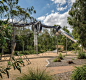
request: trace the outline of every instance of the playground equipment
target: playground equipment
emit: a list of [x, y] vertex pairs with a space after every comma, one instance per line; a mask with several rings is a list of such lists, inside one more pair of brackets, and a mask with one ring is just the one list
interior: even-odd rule
[[[58, 37], [61, 33], [62, 34], [66, 36], [66, 54], [67, 52], [67, 38], [71, 39], [72, 41], [76, 42], [78, 41], [74, 40], [72, 36], [67, 33], [63, 30], [62, 30], [60, 26], [48, 26], [43, 24], [39, 21], [37, 22], [36, 20], [35, 22], [25, 23], [12, 23], [14, 22], [10, 23], [13, 27], [23, 27], [28, 26], [28, 27], [32, 25], [32, 29], [34, 33], [34, 46], [36, 46], [36, 52], [38, 55], [38, 34], [42, 31], [43, 27], [46, 28], [53, 28], [53, 32], [57, 37], [57, 55], [58, 53]], [[15, 31], [13, 31], [13, 42], [14, 40], [13, 45], [15, 42]], [[12, 56], [14, 52], [14, 48], [12, 51], [11, 57]]]
[[18, 27], [28, 26], [32, 25], [32, 29], [34, 32], [34, 46], [36, 46], [36, 51], [38, 55], [38, 50], [37, 39], [37, 35], [42, 31], [42, 27], [47, 28], [53, 28], [53, 32], [57, 37], [57, 55], [58, 53], [58, 37], [60, 34], [64, 34], [62, 35], [66, 36], [66, 54], [67, 52], [67, 38], [68, 38], [73, 41], [76, 42], [78, 41], [74, 39], [73, 38], [73, 37], [63, 30], [62, 30], [61, 26], [48, 26], [43, 24], [39, 21], [37, 22], [32, 22], [23, 24], [13, 23], [13, 26]]
[[[64, 46], [62, 45], [58, 45], [58, 49], [61, 49], [57, 51], [61, 52], [64, 51]], [[57, 44], [56, 47], [57, 49]]]

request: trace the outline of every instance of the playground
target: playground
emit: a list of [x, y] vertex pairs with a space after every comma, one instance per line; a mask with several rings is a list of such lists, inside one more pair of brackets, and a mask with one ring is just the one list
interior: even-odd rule
[[[69, 80], [72, 73], [72, 70], [73, 72], [75, 66], [79, 66], [85, 64], [86, 64], [86, 60], [78, 59], [77, 58], [78, 52], [77, 54], [77, 51], [75, 55], [75, 51], [68, 51], [69, 46], [66, 45], [68, 45], [68, 41], [72, 43], [77, 43], [77, 40], [73, 39], [73, 37], [65, 31], [59, 26], [50, 26], [44, 25], [39, 21], [37, 22], [33, 22], [21, 24], [15, 23], [13, 23], [14, 29], [17, 27], [25, 27], [28, 26], [29, 28], [31, 24], [32, 26], [31, 25], [34, 35], [34, 40], [31, 40], [31, 37], [29, 37], [29, 42], [28, 44], [28, 40], [26, 37], [27, 45], [24, 41], [25, 40], [24, 38], [23, 43], [20, 43], [23, 45], [22, 50], [23, 51], [15, 51], [15, 50], [17, 46], [17, 50], [19, 50], [22, 48], [18, 47], [20, 42], [20, 40], [16, 40], [15, 37], [18, 33], [15, 34], [15, 31], [13, 34], [13, 40], [14, 42], [12, 44], [12, 53], [10, 54], [4, 54], [4, 49], [2, 48], [1, 58], [0, 63], [1, 66], [2, 64], [2, 69], [7, 66], [11, 68], [9, 71], [9, 74], [10, 75], [5, 75], [8, 74], [7, 71], [4, 75], [2, 71], [3, 77], [1, 80], [16, 80], [18, 76], [19, 77], [20, 77], [24, 74], [27, 74], [28, 69], [32, 68], [32, 69], [36, 70], [37, 68], [41, 70], [42, 69], [46, 70], [46, 72], [49, 72], [51, 76], [52, 76], [54, 80], [60, 79], [62, 80], [66, 79], [64, 80]], [[49, 40], [49, 44], [46, 40], [46, 36], [48, 36], [48, 38], [50, 34], [46, 31], [44, 32], [48, 34], [46, 34], [42, 36], [43, 39], [41, 40], [39, 36], [40, 36], [40, 32], [42, 31], [42, 27], [46, 29], [47, 28], [51, 28], [53, 32], [53, 35], [50, 36], [54, 36]], [[58, 62], [53, 62], [54, 59], [58, 56], [60, 55], [58, 54], [62, 54], [63, 58], [64, 59], [59, 62], [57, 61]], [[62, 42], [59, 40], [59, 36], [62, 35], [64, 37], [65, 41], [65, 47], [64, 45], [60, 44], [62, 45], [58, 44]], [[18, 35], [21, 37], [23, 35], [27, 36], [28, 33], [29, 32], [26, 32], [27, 34], [23, 34], [25, 33]], [[44, 45], [40, 43], [44, 43], [41, 41], [43, 40], [47, 42], [43, 42], [45, 43], [45, 45], [44, 47], [41, 45]], [[29, 51], [34, 51], [29, 53], [32, 53], [28, 55], [27, 53]], [[55, 37], [55, 40], [52, 44], [52, 38], [54, 39]], [[75, 47], [76, 50], [76, 47], [78, 47], [79, 51], [81, 49], [80, 47], [76, 46]], [[25, 49], [26, 45], [28, 51], [25, 51]], [[32, 34], [32, 32], [30, 32], [28, 36]], [[51, 42], [51, 47], [49, 47], [49, 45]], [[34, 47], [32, 48], [28, 47], [29, 46]], [[39, 51], [42, 51], [42, 53], [40, 52], [39, 54]], [[8, 64], [7, 63], [7, 61], [9, 61]], [[64, 51], [64, 46], [65, 48], [65, 50]], [[27, 27], [26, 30], [28, 30]], [[20, 29], [19, 32], [21, 32]], [[24, 33], [24, 28], [23, 31]], [[41, 49], [40, 46], [42, 47]], [[20, 63], [21, 65], [18, 64]], [[39, 43], [40, 45], [39, 47]], [[11, 65], [7, 65], [9, 64]], [[12, 67], [13, 65], [13, 69]], [[31, 41], [33, 42], [30, 42]], [[9, 79], [8, 77], [9, 76]], [[61, 77], [62, 76], [64, 77]]]
[[[86, 11], [84, 6], [86, 5], [86, 1], [85, 0], [79, 1], [81, 0], [76, 0], [74, 4], [71, 0], [71, 5], [69, 10], [68, 6], [70, 5], [70, 2], [66, 0], [67, 1], [62, 4], [61, 5], [62, 1], [58, 2], [57, 0], [50, 0], [49, 5], [48, 2], [46, 7], [44, 3], [43, 4], [43, 9], [37, 9], [38, 14], [35, 16], [36, 11], [33, 6], [31, 7], [30, 7], [32, 4], [31, 3], [35, 3], [33, 4], [36, 5], [36, 9], [39, 5], [38, 5], [39, 3], [42, 7], [42, 1], [38, 1], [34, 2], [34, 1], [29, 4], [25, 6], [30, 6], [26, 8], [22, 8], [22, 6], [26, 4], [26, 3], [21, 4], [22, 1], [16, 0], [1, 0], [0, 3], [0, 80], [86, 80], [86, 32], [86, 17], [85, 15]], [[53, 9], [57, 4], [59, 4], [58, 7], [60, 9], [55, 8], [57, 10], [49, 10], [50, 6], [54, 5]], [[62, 12], [57, 12], [61, 10], [59, 7], [63, 7], [61, 8]], [[66, 7], [61, 6], [63, 6], [66, 2]], [[54, 2], [52, 5], [52, 1]], [[62, 10], [63, 8], [65, 11]], [[65, 9], [68, 8], [67, 10]]]

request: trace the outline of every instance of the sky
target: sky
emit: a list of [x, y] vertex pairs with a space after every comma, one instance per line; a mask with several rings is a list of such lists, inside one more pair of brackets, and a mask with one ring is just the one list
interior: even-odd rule
[[69, 16], [68, 13], [72, 6], [73, 2], [75, 2], [75, 0], [19, 0], [19, 5], [24, 8], [30, 7], [29, 8], [32, 6], [34, 6], [35, 11], [36, 9], [36, 14], [32, 14], [33, 17], [37, 19], [37, 20], [42, 22], [43, 24], [47, 25], [51, 25], [52, 26], [56, 24], [57, 25], [59, 25], [63, 27], [64, 26], [68, 26], [69, 31], [70, 30], [70, 26], [67, 22], [67, 17]]

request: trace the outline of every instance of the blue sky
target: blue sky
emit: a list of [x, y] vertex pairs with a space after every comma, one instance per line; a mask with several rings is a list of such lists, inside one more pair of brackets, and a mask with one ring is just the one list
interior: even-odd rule
[[74, 0], [19, 0], [19, 5], [24, 8], [25, 8], [29, 7], [34, 6], [35, 11], [36, 9], [36, 14], [31, 15], [36, 18], [38, 20], [42, 22], [43, 24], [48, 25], [52, 25], [57, 24], [63, 26], [61, 27], [65, 26], [71, 26], [69, 25], [68, 25], [67, 20], [68, 15], [68, 11], [69, 11], [74, 1], [75, 3], [75, 0]]

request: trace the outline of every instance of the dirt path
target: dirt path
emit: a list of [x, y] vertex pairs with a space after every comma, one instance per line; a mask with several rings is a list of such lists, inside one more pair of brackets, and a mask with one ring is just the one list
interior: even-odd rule
[[[74, 66], [67, 66], [55, 67], [46, 67], [46, 65], [49, 63], [45, 60], [58, 56], [56, 55], [58, 54], [50, 52], [46, 52], [46, 53], [39, 54], [38, 56], [36, 55], [28, 55], [29, 60], [30, 58], [31, 64], [29, 65], [28, 66], [26, 60], [24, 60], [25, 64], [24, 68], [23, 66], [21, 70], [23, 71], [22, 72], [20, 75], [19, 71], [11, 69], [9, 72], [10, 74], [10, 78], [8, 79], [6, 75], [3, 76], [3, 79], [0, 80], [14, 80], [16, 77], [23, 75], [21, 74], [27, 73], [27, 72], [29, 68], [33, 68], [37, 69], [35, 68], [46, 69], [47, 68], [47, 72], [48, 71], [53, 75], [59, 73], [67, 72], [73, 70]], [[8, 62], [3, 62], [2, 64], [0, 61], [0, 65], [6, 65], [7, 63]], [[73, 54], [70, 52], [68, 52], [68, 54]], [[65, 54], [67, 53], [62, 53]]]

